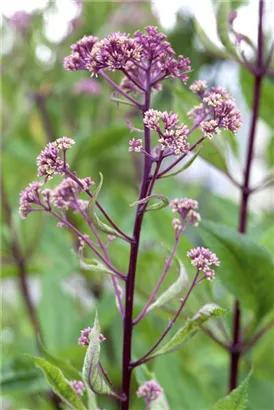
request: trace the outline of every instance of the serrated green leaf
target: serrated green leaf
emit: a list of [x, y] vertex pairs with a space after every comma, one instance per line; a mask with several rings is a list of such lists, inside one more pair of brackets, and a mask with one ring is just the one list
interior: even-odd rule
[[225, 287], [241, 302], [242, 306], [252, 310], [259, 320], [271, 310], [274, 303], [272, 290], [274, 285], [274, 277], [273, 262], [271, 254], [264, 248], [250, 238], [247, 234], [243, 235], [230, 228], [225, 225], [203, 220], [199, 226], [199, 232], [206, 244], [210, 249], [216, 253], [221, 262], [217, 272], [217, 276]]
[[169, 203], [169, 201], [165, 196], [158, 194], [153, 194], [141, 200], [133, 202], [135, 203], [130, 204], [130, 206], [134, 206], [136, 205], [148, 203], [151, 199], [159, 199], [161, 200], [156, 203], [151, 205], [148, 205], [146, 208], [146, 212], [151, 211], [156, 211], [166, 207]]
[[69, 406], [74, 409], [81, 410], [85, 410], [85, 408], [81, 402], [79, 398], [59, 368], [53, 365], [44, 359], [27, 355], [33, 362], [36, 367], [40, 368], [43, 372], [45, 376], [53, 391]]
[[200, 328], [200, 326], [211, 318], [225, 314], [227, 311], [216, 304], [212, 303], [208, 303], [201, 308], [191, 319], [187, 319], [185, 326], [178, 330], [178, 331], [165, 346], [150, 356], [150, 358], [159, 356], [163, 354], [169, 353], [179, 349], [192, 337], [193, 337]]
[[252, 374], [252, 370], [250, 372], [244, 381], [235, 389], [228, 395], [221, 399], [214, 405], [213, 410], [247, 410], [248, 396], [248, 385], [250, 378]]
[[219, 49], [210, 39], [207, 35], [205, 31], [199, 23], [197, 19], [195, 17], [194, 19], [194, 24], [196, 31], [202, 42], [206, 50], [213, 54], [217, 56], [225, 59], [229, 58], [229, 54], [224, 50]]
[[217, 29], [219, 37], [222, 43], [232, 56], [237, 60], [239, 60], [239, 58], [234, 45], [231, 41], [230, 38], [229, 33], [230, 29], [229, 22], [229, 14], [231, 10], [231, 7], [230, 0], [225, 0], [227, 1], [220, 1], [219, 4], [217, 12]]
[[182, 167], [175, 171], [171, 173], [163, 175], [160, 179], [169, 177], [174, 176], [188, 169], [199, 155], [200, 155], [201, 148], [195, 152], [195, 153]]
[[96, 313], [93, 327], [89, 334], [89, 345], [87, 349], [84, 361], [82, 372], [83, 379], [88, 387], [96, 394], [105, 395], [111, 395], [115, 394], [107, 382], [99, 366], [100, 356], [100, 342], [99, 338], [101, 329], [99, 324], [97, 312]]
[[108, 225], [100, 220], [96, 213], [95, 208], [96, 210], [96, 202], [98, 198], [98, 196], [102, 187], [103, 181], [103, 176], [100, 172], [100, 182], [98, 186], [94, 192], [89, 206], [90, 214], [91, 219], [96, 228], [105, 233], [117, 237], [124, 239], [124, 237], [113, 228]]
[[58, 367], [64, 374], [65, 376], [71, 378], [69, 379], [77, 380], [81, 378], [81, 374], [69, 363], [69, 361], [54, 356], [48, 352], [42, 342], [40, 340], [39, 345], [41, 352], [48, 362], [53, 365]]
[[187, 285], [189, 281], [188, 277], [187, 272], [183, 263], [177, 256], [176, 260], [178, 264], [179, 272], [179, 276], [177, 280], [164, 292], [155, 300], [155, 302], [150, 305], [147, 311], [148, 312], [163, 305], [179, 296]]

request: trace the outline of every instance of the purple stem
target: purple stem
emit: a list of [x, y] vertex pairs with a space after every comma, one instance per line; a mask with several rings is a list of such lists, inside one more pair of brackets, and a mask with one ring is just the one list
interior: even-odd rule
[[[106, 260], [110, 263], [111, 263], [109, 256], [108, 250], [107, 248], [101, 239], [100, 236], [91, 221], [89, 217], [86, 213], [82, 211], [80, 207], [76, 207], [78, 208], [78, 212], [80, 212], [88, 224], [92, 231], [104, 255]], [[122, 301], [120, 293], [118, 287], [117, 282], [117, 278], [116, 278], [112, 275], [111, 274], [111, 279], [114, 289], [118, 303], [118, 305], [119, 311], [122, 317], [124, 317], [124, 310]], [[75, 203], [77, 204], [77, 200]]]
[[168, 326], [164, 332], [158, 340], [152, 347], [143, 357], [136, 361], [131, 363], [131, 367], [133, 368], [138, 366], [146, 362], [152, 358], [153, 356], [149, 357], [159, 345], [163, 340], [165, 337], [169, 332], [174, 325], [176, 321], [180, 315], [190, 295], [196, 284], [196, 281], [200, 272], [197, 269], [195, 276], [191, 285], [185, 297], [182, 301], [180, 306], [175, 315], [173, 319], [170, 321]]
[[[134, 225], [133, 234], [134, 241], [131, 245], [129, 268], [126, 284], [125, 301], [125, 311], [123, 337], [123, 341], [122, 388], [123, 393], [127, 399], [121, 404], [121, 410], [128, 410], [130, 401], [131, 367], [130, 365], [131, 359], [132, 337], [133, 327], [132, 321], [134, 296], [135, 281], [137, 262], [142, 224], [144, 213], [142, 204], [139, 204], [137, 208]], [[144, 199], [147, 195], [148, 184], [151, 167], [151, 160], [148, 156], [144, 156], [144, 164], [142, 180], [139, 196], [139, 200]], [[151, 90], [150, 85], [150, 66], [146, 72], [146, 88], [143, 112], [147, 111], [150, 107]], [[144, 125], [145, 151], [150, 154], [150, 130]]]
[[[126, 241], [131, 243], [133, 240], [120, 229], [112, 220], [107, 213], [103, 208], [98, 201], [96, 201], [96, 205], [99, 209], [103, 215], [116, 231], [122, 235]], [[70, 170], [66, 168], [64, 171], [65, 174], [73, 180], [82, 188], [83, 188], [83, 184], [81, 182]], [[89, 190], [85, 190], [85, 191], [90, 198], [92, 199], [93, 197]]]
[[246, 354], [249, 350], [251, 348], [255, 345], [258, 341], [267, 331], [273, 327], [274, 323], [274, 319], [272, 319], [256, 334], [251, 339], [244, 347], [242, 354]]
[[90, 240], [73, 226], [70, 222], [63, 218], [54, 211], [52, 209], [48, 209], [41, 204], [44, 207], [45, 211], [49, 212], [54, 216], [61, 222], [69, 229], [75, 233], [78, 237], [82, 239], [82, 241], [86, 243], [89, 247], [108, 268], [112, 271], [121, 279], [126, 280], [126, 276], [124, 275], [114, 267], [113, 267], [111, 263], [107, 260], [99, 253]]
[[148, 308], [149, 308], [155, 297], [170, 268], [176, 252], [179, 242], [181, 234], [177, 234], [176, 237], [175, 243], [170, 256], [168, 260], [166, 261], [164, 270], [163, 271], [160, 277], [156, 286], [143, 309], [139, 315], [133, 322], [134, 326], [135, 325], [146, 316]]
[[[249, 136], [248, 147], [244, 178], [244, 183], [242, 187], [242, 195], [240, 213], [239, 227], [238, 229], [240, 233], [244, 234], [247, 229], [247, 219], [248, 201], [250, 193], [249, 185], [250, 181], [250, 174], [253, 156], [256, 128], [258, 120], [260, 102], [262, 81], [264, 73], [263, 68], [263, 18], [264, 0], [260, 0], [259, 5], [259, 18], [258, 35], [257, 56], [256, 71], [254, 74], [255, 80], [253, 94], [253, 109], [251, 125]], [[238, 379], [239, 363], [241, 355], [241, 349], [237, 349], [241, 341], [241, 316], [240, 303], [236, 299], [234, 307], [233, 339], [230, 347], [231, 351], [230, 364], [230, 391], [236, 388]]]
[[130, 101], [141, 110], [143, 109], [143, 107], [141, 103], [122, 90], [122, 88], [117, 85], [103, 70], [100, 70], [98, 73], [101, 77], [105, 79], [118, 93], [122, 95], [128, 100]]

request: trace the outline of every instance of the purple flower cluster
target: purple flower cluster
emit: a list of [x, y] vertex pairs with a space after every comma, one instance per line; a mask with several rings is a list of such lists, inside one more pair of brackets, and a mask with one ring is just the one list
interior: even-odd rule
[[213, 280], [215, 276], [215, 273], [213, 269], [211, 269], [211, 265], [220, 266], [220, 262], [215, 253], [211, 252], [209, 249], [202, 247], [196, 247], [198, 248], [191, 249], [187, 254], [188, 257], [190, 257], [192, 265], [194, 266], [200, 271], [204, 272], [205, 275], [208, 280]]
[[189, 87], [200, 99], [202, 104], [195, 106], [187, 115], [196, 122], [200, 122], [200, 128], [203, 132], [204, 136], [210, 139], [215, 135], [221, 133], [221, 129], [229, 130], [235, 134], [237, 133], [242, 124], [242, 117], [234, 101], [226, 90], [219, 86], [215, 86], [208, 90], [206, 81], [197, 80]]
[[151, 401], [152, 401], [158, 398], [163, 392], [163, 390], [160, 385], [156, 382], [152, 380], [148, 380], [150, 381], [146, 381], [142, 386], [141, 385], [136, 393], [138, 397], [142, 397], [145, 398], [147, 405], [151, 403]]
[[173, 226], [175, 230], [175, 231], [179, 231], [183, 228], [185, 224], [191, 223], [194, 226], [198, 226], [199, 223], [201, 219], [200, 215], [197, 211], [198, 207], [198, 201], [191, 199], [187, 198], [183, 198], [181, 199], [175, 199], [171, 201], [170, 202], [170, 206], [173, 212], [175, 212], [179, 213], [180, 217], [180, 219], [175, 218], [173, 221]]
[[[78, 339], [78, 343], [79, 345], [88, 346], [89, 344], [89, 335], [93, 328], [89, 327], [81, 331], [81, 334], [79, 338]], [[99, 341], [102, 342], [106, 339], [103, 334], [100, 334], [99, 337]]]
[[73, 389], [75, 392], [79, 397], [83, 395], [85, 387], [83, 382], [81, 381], [76, 380], [72, 380], [71, 382], [70, 380], [70, 384]]
[[65, 162], [60, 156], [60, 150], [63, 154], [75, 143], [73, 139], [66, 137], [62, 137], [53, 142], [48, 143], [46, 147], [40, 154], [37, 159], [38, 176], [45, 176], [47, 181], [49, 179], [54, 175], [62, 175], [68, 166]]
[[79, 194], [83, 191], [88, 190], [95, 183], [88, 177], [77, 180], [81, 183], [77, 183], [77, 182], [68, 177], [66, 178], [58, 185], [50, 192], [50, 204], [58, 208], [65, 210], [69, 209], [78, 210], [83, 210], [88, 207], [89, 201], [86, 201], [79, 199]]
[[183, 153], [188, 153], [190, 146], [187, 140], [189, 132], [188, 128], [183, 124], [178, 124], [179, 120], [178, 115], [172, 112], [162, 112], [152, 109], [145, 112], [143, 121], [146, 126], [151, 130], [155, 131], [158, 135], [158, 140], [160, 144], [162, 152], [163, 150], [166, 155], [172, 155], [172, 154], [177, 156]]
[[[141, 91], [143, 86], [149, 85], [154, 88], [158, 87], [158, 82], [167, 77], [176, 77], [180, 79], [185, 83], [188, 78], [187, 74], [191, 69], [189, 59], [181, 55], [174, 59], [175, 53], [169, 42], [165, 40], [166, 36], [158, 31], [157, 27], [148, 26], [145, 30], [145, 34], [137, 30], [132, 38], [129, 34], [117, 32], [112, 34], [101, 40], [93, 36], [85, 36], [75, 44], [71, 45], [72, 53], [64, 59], [64, 68], [69, 71], [86, 70], [96, 75], [100, 70], [115, 71], [119, 70], [124, 73], [125, 77], [122, 81], [121, 86], [130, 92], [133, 91]], [[149, 79], [150, 84], [145, 84], [148, 80], [146, 72], [150, 72]]]
[[[44, 182], [32, 182], [20, 193], [19, 210], [20, 215], [24, 220], [30, 212], [40, 210], [51, 211], [52, 207], [65, 211], [69, 209], [76, 211], [80, 211], [85, 210], [88, 206], [89, 202], [79, 198], [81, 192], [89, 190], [92, 185], [94, 185], [94, 181], [89, 177], [81, 179], [75, 177], [70, 173], [68, 177], [64, 178], [54, 189], [40, 189], [44, 184]], [[65, 160], [66, 151], [74, 144], [74, 140], [67, 137], [62, 137], [53, 142], [49, 143], [37, 158], [38, 176], [45, 176], [45, 182], [49, 179], [56, 174], [67, 174], [69, 167]], [[57, 226], [63, 226], [60, 221]], [[60, 156], [61, 152], [63, 155], [63, 160]], [[35, 207], [32, 205], [38, 205]]]

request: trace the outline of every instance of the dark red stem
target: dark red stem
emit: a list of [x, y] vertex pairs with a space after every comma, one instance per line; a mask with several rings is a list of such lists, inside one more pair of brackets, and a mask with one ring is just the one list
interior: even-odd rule
[[[250, 194], [250, 174], [252, 163], [256, 130], [258, 119], [260, 102], [262, 81], [264, 73], [263, 66], [263, 18], [264, 0], [260, 0], [259, 5], [259, 18], [258, 35], [257, 58], [256, 69], [254, 72], [254, 80], [253, 103], [252, 118], [248, 142], [248, 149], [244, 174], [244, 183], [242, 187], [242, 194], [240, 212], [239, 228], [238, 229], [240, 233], [244, 234], [247, 230], [248, 208], [248, 202]], [[229, 385], [230, 391], [236, 388], [237, 386], [239, 367], [239, 363], [242, 351], [240, 346], [241, 340], [241, 316], [240, 303], [236, 299], [234, 307], [233, 339], [230, 349], [230, 383]]]
[[[128, 410], [130, 401], [131, 367], [130, 368], [132, 340], [133, 324], [133, 313], [134, 291], [136, 271], [138, 254], [142, 223], [144, 214], [144, 208], [142, 204], [139, 204], [137, 208], [133, 232], [133, 237], [134, 241], [131, 245], [129, 268], [126, 285], [125, 300], [125, 311], [123, 335], [123, 361], [122, 370], [123, 374], [122, 379], [122, 391], [127, 400], [121, 403], [121, 410]], [[151, 167], [151, 160], [149, 156], [144, 156], [144, 167], [140, 192], [139, 199], [140, 200], [146, 197], [149, 183], [149, 178]], [[146, 75], [146, 86], [145, 101], [143, 113], [149, 109], [150, 105], [151, 90], [150, 89], [150, 71], [148, 68]], [[150, 130], [144, 126], [145, 149], [150, 155]]]

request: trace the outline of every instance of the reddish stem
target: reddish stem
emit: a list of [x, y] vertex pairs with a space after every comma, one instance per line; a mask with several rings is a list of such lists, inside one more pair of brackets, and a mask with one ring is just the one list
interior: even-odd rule
[[[258, 119], [260, 102], [262, 81], [264, 73], [263, 68], [263, 18], [264, 0], [260, 0], [259, 7], [259, 20], [258, 35], [257, 58], [256, 70], [254, 73], [255, 81], [253, 95], [253, 106], [251, 127], [249, 135], [248, 148], [244, 177], [244, 183], [242, 187], [242, 195], [240, 213], [239, 227], [238, 229], [240, 233], [244, 234], [247, 229], [247, 222], [248, 202], [250, 194], [250, 174], [254, 150], [254, 146], [256, 130]], [[241, 355], [241, 348], [239, 348], [241, 341], [241, 316], [240, 303], [236, 299], [234, 307], [233, 341], [230, 347], [230, 386], [229, 384], [230, 391], [236, 388], [238, 379], [239, 363]]]

